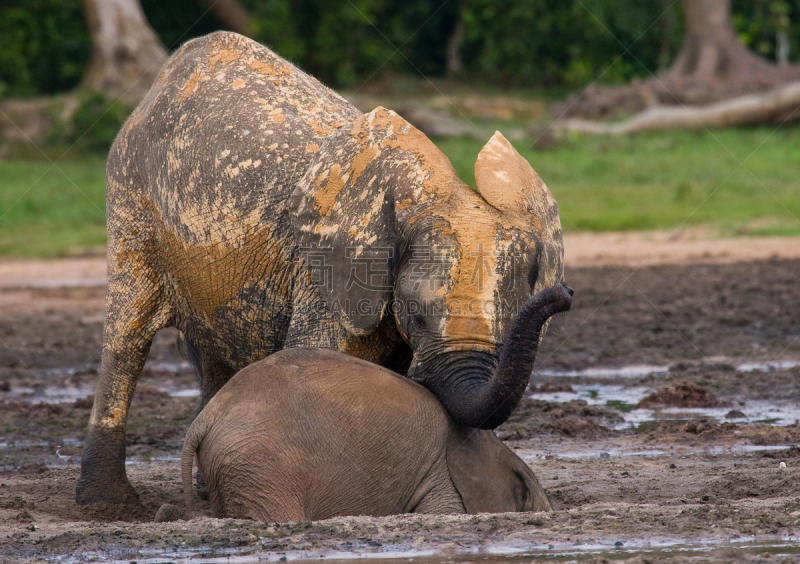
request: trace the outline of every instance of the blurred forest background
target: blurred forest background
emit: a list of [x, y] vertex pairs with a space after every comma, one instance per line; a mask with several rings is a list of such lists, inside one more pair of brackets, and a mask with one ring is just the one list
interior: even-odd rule
[[[156, 32], [149, 64], [157, 71], [161, 59], [189, 39], [220, 29], [233, 29], [256, 39], [335, 89], [365, 112], [380, 104], [396, 110], [436, 140], [466, 182], [472, 182], [473, 159], [495, 128], [501, 130], [544, 178], [560, 203], [566, 230], [682, 229], [696, 225], [722, 235], [800, 234], [800, 132], [791, 122], [800, 104], [749, 122], [747, 127], [716, 129], [700, 119], [695, 130], [636, 135], [588, 136], [586, 124], [566, 122], [561, 130], [558, 118], [619, 119], [654, 106], [691, 104], [698, 90], [690, 80], [712, 59], [698, 104], [790, 82], [800, 93], [800, 0], [577, 0], [571, 3], [554, 0], [344, 0], [140, 0], [144, 24]], [[0, 15], [0, 255], [45, 256], [90, 252], [105, 242], [103, 159], [117, 132], [140, 96], [135, 90], [97, 87], [91, 11], [97, 0], [3, 0]], [[695, 74], [684, 73], [693, 35], [684, 11], [692, 2], [727, 6], [731, 40], [741, 44], [746, 64], [733, 87], [724, 81], [725, 48], [718, 53], [698, 47]], [[664, 84], [684, 92], [665, 95]], [[109, 7], [123, 0], [102, 0]]]
[[[441, 76], [457, 74], [483, 85], [537, 88], [555, 97], [599, 78], [603, 84], [620, 84], [666, 69], [677, 56], [685, 32], [680, 3], [672, 0], [584, 0], [569, 3], [556, 0], [408, 0], [401, 2], [386, 0], [359, 0], [336, 2], [321, 0], [239, 0], [249, 13], [250, 35], [332, 87], [347, 88], [385, 74], [402, 73]], [[81, 0], [5, 0], [0, 7], [0, 97], [33, 96], [68, 91], [78, 85], [91, 56], [92, 44]], [[800, 63], [800, 0], [732, 0], [733, 21], [738, 38], [755, 53], [774, 61], [779, 54], [778, 42], [785, 41], [788, 60]], [[188, 39], [227, 27], [202, 0], [140, 0], [148, 20], [167, 49], [173, 50]], [[448, 58], [448, 48], [459, 43], [460, 56]]]

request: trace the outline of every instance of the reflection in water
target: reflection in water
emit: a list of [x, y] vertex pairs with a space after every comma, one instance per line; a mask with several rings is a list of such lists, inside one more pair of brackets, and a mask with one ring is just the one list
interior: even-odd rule
[[550, 402], [568, 402], [572, 400], [584, 400], [590, 405], [608, 406], [619, 410], [625, 421], [614, 428], [618, 430], [634, 428], [643, 423], [658, 420], [683, 420], [703, 418], [709, 418], [732, 421], [738, 424], [764, 422], [777, 426], [789, 426], [800, 420], [800, 404], [793, 401], [749, 401], [744, 405], [737, 406], [736, 410], [744, 414], [744, 417], [734, 413], [730, 418], [731, 407], [697, 408], [686, 408], [670, 407], [654, 409], [635, 409], [636, 404], [649, 394], [653, 392], [654, 388], [642, 386], [596, 384], [571, 384], [573, 392], [532, 393], [529, 397]]
[[[108, 556], [112, 556], [112, 561], [129, 562], [132, 558], [148, 560], [152, 558], [196, 564], [248, 564], [262, 562], [326, 562], [332, 564], [350, 564], [355, 561], [362, 563], [397, 564], [437, 564], [484, 563], [513, 564], [527, 562], [580, 562], [602, 558], [612, 561], [624, 561], [636, 557], [663, 559], [679, 556], [683, 559], [696, 558], [715, 559], [714, 550], [735, 548], [738, 556], [787, 556], [800, 555], [800, 538], [766, 535], [756, 540], [753, 536], [730, 539], [711, 539], [691, 541], [677, 538], [672, 540], [627, 539], [623, 542], [615, 539], [599, 540], [590, 544], [575, 544], [558, 540], [535, 545], [515, 546], [511, 543], [497, 543], [463, 549], [456, 553], [442, 554], [434, 550], [417, 550], [398, 546], [367, 549], [362, 552], [318, 549], [278, 552], [259, 551], [254, 548], [210, 550], [204, 547], [154, 551], [145, 549], [125, 552], [123, 560], [122, 554], [83, 553], [80, 562], [93, 557], [108, 561]], [[55, 556], [57, 561], [66, 564], [80, 561], [73, 555]], [[720, 558], [730, 557], [730, 553], [722, 553]]]
[[642, 378], [653, 375], [659, 376], [667, 374], [670, 368], [669, 366], [644, 365], [632, 365], [618, 368], [610, 367], [592, 367], [568, 371], [564, 371], [549, 369], [536, 370], [537, 376], [559, 378], [560, 377], [583, 378], [606, 378], [610, 379], [623, 378]]

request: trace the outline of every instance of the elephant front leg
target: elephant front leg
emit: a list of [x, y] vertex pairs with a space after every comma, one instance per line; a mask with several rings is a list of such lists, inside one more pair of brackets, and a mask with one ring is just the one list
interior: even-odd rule
[[125, 468], [125, 432], [128, 413], [137, 380], [144, 366], [153, 338], [157, 331], [171, 324], [170, 309], [159, 287], [153, 281], [154, 277], [141, 276], [137, 279], [131, 278], [132, 269], [124, 269], [124, 276], [117, 277], [109, 276], [109, 289], [107, 293], [107, 318], [104, 330], [104, 343], [99, 380], [81, 461], [81, 473], [76, 489], [76, 500], [79, 505], [101, 502], [116, 504], [138, 503], [138, 496], [128, 480]]
[[115, 504], [138, 504], [138, 496], [128, 480], [125, 468], [126, 450], [125, 441], [126, 420], [137, 379], [143, 368], [149, 347], [149, 342], [146, 347], [139, 347], [118, 353], [107, 346], [103, 353], [99, 381], [89, 425], [89, 429], [81, 460], [81, 473], [76, 490], [76, 500], [78, 504], [105, 502]]

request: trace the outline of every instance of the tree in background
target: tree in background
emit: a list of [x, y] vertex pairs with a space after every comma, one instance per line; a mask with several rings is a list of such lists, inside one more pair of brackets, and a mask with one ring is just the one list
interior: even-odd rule
[[[186, 40], [223, 28], [246, 32], [333, 87], [355, 88], [368, 81], [399, 74], [438, 76], [454, 73], [472, 85], [529, 86], [554, 90], [555, 96], [596, 80], [602, 85], [622, 85], [638, 77], [649, 78], [653, 72], [661, 78], [682, 50], [684, 34], [683, 10], [672, 0], [582, 0], [578, 3], [559, 0], [449, 0], [355, 0], [351, 3], [320, 0], [136, 0], [166, 50], [174, 50]], [[70, 91], [78, 85], [94, 52], [82, 0], [3, 0], [0, 4], [0, 97], [28, 97]], [[731, 0], [734, 9], [727, 36], [739, 39], [751, 52], [772, 61], [800, 61], [800, 0]], [[660, 100], [638, 84], [630, 96], [640, 107]], [[138, 58], [121, 44], [106, 51], [105, 60], [115, 56]], [[385, 80], [381, 88], [392, 88], [401, 81]], [[110, 0], [97, 5], [115, 6], [118, 0]]]
[[[753, 93], [762, 92], [791, 81], [800, 80], [800, 66], [785, 64], [776, 65], [747, 49], [737, 37], [733, 24], [731, 0], [682, 0], [685, 31], [682, 47], [675, 61], [669, 69], [647, 80], [616, 88], [608, 88], [592, 85], [579, 95], [571, 97], [556, 111], [558, 115], [597, 118], [609, 117], [619, 113], [635, 113], [651, 106], [676, 104], [693, 105], [706, 104]], [[786, 8], [785, 2], [771, 2]]]
[[166, 50], [148, 23], [138, 0], [83, 0], [92, 43], [92, 56], [83, 78], [83, 83], [91, 89], [131, 106], [136, 105], [144, 96], [156, 78], [168, 55]]
[[675, 62], [664, 77], [665, 95], [671, 93], [681, 101], [688, 103], [698, 102], [702, 103], [771, 88], [788, 80], [800, 78], [800, 67], [788, 69], [781, 68], [754, 54], [740, 42], [733, 28], [731, 0], [682, 0], [686, 30], [682, 49]]

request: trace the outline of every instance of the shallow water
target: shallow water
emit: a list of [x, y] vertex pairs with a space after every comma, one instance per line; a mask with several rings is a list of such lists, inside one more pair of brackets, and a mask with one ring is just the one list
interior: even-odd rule
[[646, 365], [632, 365], [620, 367], [592, 367], [575, 370], [569, 370], [565, 371], [553, 369], [546, 369], [536, 370], [536, 374], [540, 376], [552, 378], [566, 377], [573, 378], [601, 379], [606, 378], [610, 379], [623, 378], [641, 378], [653, 375], [659, 376], [667, 374], [670, 368], [669, 366]]
[[717, 456], [728, 454], [736, 456], [743, 456], [758, 452], [787, 450], [791, 447], [787, 445], [731, 445], [719, 446], [685, 447], [669, 451], [661, 449], [607, 447], [599, 448], [582, 448], [560, 445], [557, 451], [546, 449], [536, 451], [525, 449], [514, 449], [515, 453], [526, 462], [541, 461], [549, 458], [573, 460], [590, 459], [616, 459], [632, 457], [656, 457], [670, 455], [685, 457], [694, 455]]
[[[78, 372], [91, 368], [98, 370], [99, 366], [89, 367], [85, 365], [79, 367], [39, 370], [34, 371], [51, 384], [37, 387], [14, 387], [5, 395], [10, 399], [18, 398], [33, 403], [66, 403], [85, 398], [94, 393], [96, 386], [88, 384], [77, 385], [64, 383]], [[573, 384], [576, 394], [557, 393], [553, 394], [535, 394], [531, 397], [551, 401], [568, 401], [572, 399], [584, 399], [592, 405], [606, 405], [609, 401], [618, 403], [620, 408], [634, 405], [653, 390], [648, 387], [632, 387], [597, 384]], [[554, 379], [561, 378], [595, 380], [633, 379], [667, 375], [671, 366], [661, 365], [629, 365], [620, 367], [591, 367], [575, 370], [540, 369], [535, 372], [536, 376]], [[741, 372], [785, 370], [800, 366], [800, 361], [787, 360], [741, 363], [735, 369]], [[190, 372], [194, 370], [188, 361], [173, 362], [149, 361], [145, 366], [154, 371], [163, 371], [176, 374]], [[179, 388], [166, 386], [155, 386], [174, 397], [199, 397], [199, 387]], [[792, 417], [791, 412], [773, 415], [781, 420]], [[760, 413], [752, 416], [748, 415], [747, 421], [757, 420], [752, 417], [762, 417]], [[592, 397], [593, 390], [599, 393], [598, 398]], [[770, 415], [762, 418], [774, 418]]]
[[[576, 544], [560, 541], [531, 545], [518, 545], [514, 543], [494, 544], [462, 549], [455, 553], [443, 553], [432, 550], [417, 550], [404, 546], [387, 546], [362, 552], [315, 549], [280, 552], [259, 551], [255, 549], [226, 549], [214, 551], [199, 549], [185, 549], [161, 551], [139, 550], [111, 551], [103, 555], [83, 554], [81, 558], [95, 556], [114, 563], [128, 563], [134, 558], [139, 562], [149, 563], [164, 562], [203, 564], [243, 564], [286, 561], [300, 563], [321, 561], [344, 564], [357, 560], [364, 563], [399, 564], [516, 563], [535, 561], [580, 562], [601, 557], [613, 561], [623, 561], [638, 556], [658, 558], [680, 557], [684, 559], [695, 557], [709, 557], [714, 550], [735, 548], [737, 555], [800, 556], [800, 538], [791, 537], [777, 538], [743, 537], [723, 540], [711, 539], [688, 542], [682, 539], [650, 540], [646, 539], [600, 540], [590, 544]], [[73, 555], [64, 555], [55, 559], [66, 564], [77, 561]]]
[[[6, 393], [6, 398], [14, 400], [23, 400], [32, 403], [47, 403], [51, 404], [66, 403], [71, 403], [94, 394], [96, 387], [94, 383], [86, 383], [76, 384], [70, 381], [77, 373], [93, 369], [99, 372], [99, 365], [90, 366], [84, 365], [79, 367], [50, 369], [37, 369], [33, 370], [45, 384], [34, 387], [26, 386], [13, 386], [10, 391]], [[188, 373], [194, 370], [191, 364], [185, 361], [171, 362], [149, 361], [146, 365], [146, 369], [171, 373], [175, 375]], [[167, 386], [153, 386], [173, 397], [200, 397], [199, 387], [189, 388], [179, 388]]]
[[[608, 406], [619, 410], [625, 421], [614, 427], [618, 430], [636, 427], [643, 423], [658, 420], [682, 420], [708, 418], [730, 421], [739, 424], [765, 422], [778, 426], [792, 425], [800, 419], [800, 403], [793, 401], [749, 401], [744, 404], [730, 407], [698, 408], [682, 408], [674, 407], [654, 409], [635, 409], [636, 404], [649, 394], [653, 392], [655, 388], [643, 386], [630, 386], [594, 383], [595, 384], [572, 384], [573, 392], [533, 393], [529, 397], [550, 402], [568, 402], [572, 400], [584, 400], [590, 405]], [[734, 409], [744, 413], [744, 417], [725, 417]]]
[[[574, 370], [538, 369], [534, 372], [537, 376], [549, 378], [614, 379], [629, 379], [644, 378], [650, 376], [664, 376], [670, 371], [671, 365], [653, 365], [641, 364], [618, 367], [590, 367]], [[788, 370], [800, 366], [800, 361], [792, 360], [777, 360], [773, 361], [749, 362], [733, 365], [738, 372], [748, 372], [759, 371], [766, 372], [774, 370]]]
[[795, 367], [800, 366], [800, 361], [770, 361], [772, 362], [754, 363], [746, 363], [740, 364], [735, 368], [741, 372], [746, 372], [759, 371], [766, 372], [772, 370], [787, 370]]

